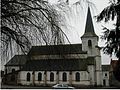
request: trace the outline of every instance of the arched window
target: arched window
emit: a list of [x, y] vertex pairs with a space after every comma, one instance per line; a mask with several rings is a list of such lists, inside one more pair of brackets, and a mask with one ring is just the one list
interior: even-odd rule
[[88, 40], [88, 46], [92, 47], [90, 46], [92, 46], [92, 41], [90, 40]]
[[75, 76], [75, 80], [78, 81], [80, 81], [80, 73], [78, 71]]
[[67, 81], [67, 75], [64, 71], [63, 76], [63, 80], [64, 82]]
[[38, 81], [41, 81], [42, 79], [42, 73], [38, 73]]
[[53, 82], [54, 80], [54, 73], [51, 72], [50, 75], [50, 81]]
[[30, 81], [30, 76], [31, 76], [29, 72], [27, 74], [27, 81]]
[[107, 76], [107, 73], [105, 73], [105, 76]]
[[16, 72], [15, 71], [15, 69], [12, 69], [12, 73]]

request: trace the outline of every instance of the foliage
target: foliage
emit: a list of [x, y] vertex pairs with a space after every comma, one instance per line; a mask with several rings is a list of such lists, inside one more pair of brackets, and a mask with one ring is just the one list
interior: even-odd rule
[[[3, 56], [9, 54], [6, 52], [13, 53], [11, 54], [21, 51], [19, 52], [22, 52], [27, 53], [32, 45], [41, 44], [47, 44], [45, 45], [54, 44], [59, 44], [64, 43], [64, 38], [67, 37], [64, 33], [60, 27], [64, 24], [62, 20], [64, 19], [56, 9], [46, 1], [42, 0], [1, 0], [1, 40], [2, 54]], [[15, 51], [16, 49], [16, 52]]]
[[105, 20], [103, 21], [108, 22], [110, 20], [116, 20], [115, 29], [113, 29], [111, 30], [105, 27], [102, 29], [105, 30], [104, 35], [103, 37], [102, 35], [102, 39], [103, 39], [107, 40], [106, 45], [107, 46], [103, 49], [105, 53], [112, 55], [113, 53], [114, 52], [117, 57], [120, 58], [120, 1], [118, 0], [118, 2], [115, 1], [111, 2], [113, 1], [109, 2], [112, 3], [102, 11], [97, 17], [97, 21], [100, 22], [101, 20]]
[[106, 22], [111, 21], [109, 20], [114, 20], [116, 21], [115, 26], [115, 28], [111, 30], [105, 27], [102, 29], [105, 30], [104, 35], [103, 34], [102, 39], [106, 40], [106, 45], [103, 50], [104, 52], [104, 53], [112, 55], [114, 53], [119, 60], [117, 65], [114, 71], [114, 76], [115, 74], [116, 79], [120, 81], [120, 0], [110, 0], [110, 5], [105, 8], [104, 9], [97, 17], [97, 21], [99, 22], [103, 20]]

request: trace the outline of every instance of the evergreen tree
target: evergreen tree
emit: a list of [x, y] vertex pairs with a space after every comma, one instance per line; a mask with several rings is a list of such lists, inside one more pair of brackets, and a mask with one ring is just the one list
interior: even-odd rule
[[112, 55], [114, 53], [118, 59], [118, 62], [116, 68], [114, 70], [114, 74], [116, 78], [116, 79], [120, 81], [120, 0], [110, 0], [110, 5], [105, 8], [104, 9], [97, 17], [97, 22], [99, 22], [103, 20], [106, 22], [110, 21], [111, 20], [115, 20], [115, 28], [113, 29], [112, 30], [105, 27], [103, 28], [105, 31], [103, 37], [102, 35], [102, 39], [105, 39], [106, 41], [106, 45], [103, 50], [104, 52], [104, 53]]

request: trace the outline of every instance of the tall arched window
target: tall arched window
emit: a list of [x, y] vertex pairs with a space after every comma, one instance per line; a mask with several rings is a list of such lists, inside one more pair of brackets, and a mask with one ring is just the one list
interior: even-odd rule
[[41, 81], [42, 79], [42, 73], [40, 73], [42, 72], [38, 73], [38, 81]]
[[67, 81], [67, 73], [64, 72], [63, 75], [63, 80], [64, 82]]
[[80, 81], [80, 73], [78, 71], [75, 76], [75, 80], [78, 81]]
[[51, 72], [50, 75], [50, 81], [53, 82], [54, 80], [54, 73]]
[[90, 40], [88, 40], [88, 46], [92, 47], [90, 46], [92, 46], [92, 41]]
[[27, 81], [30, 81], [30, 76], [31, 76], [29, 72], [27, 74]]

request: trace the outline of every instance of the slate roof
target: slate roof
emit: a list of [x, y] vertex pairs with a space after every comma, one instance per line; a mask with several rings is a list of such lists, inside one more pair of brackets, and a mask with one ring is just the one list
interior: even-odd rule
[[27, 56], [25, 55], [16, 55], [8, 61], [5, 66], [13, 66], [24, 65], [25, 64], [27, 60]]
[[37, 54], [42, 55], [48, 55], [61, 54], [72, 54], [70, 53], [75, 54], [80, 53], [81, 54], [85, 54], [88, 52], [82, 51], [82, 44], [65, 44], [63, 45], [55, 45], [41, 46], [32, 46], [31, 50], [29, 51], [28, 55], [39, 55]]
[[110, 65], [102, 65], [102, 71], [110, 71]]
[[62, 59], [56, 59], [48, 60], [50, 59], [44, 60], [35, 60], [27, 61], [27, 62], [23, 67], [22, 71], [78, 71], [76, 70], [85, 71], [87, 70], [87, 65], [94, 65], [95, 63], [94, 58], [92, 57], [85, 59], [66, 59], [68, 60]]
[[89, 36], [95, 37], [99, 37], [95, 34], [94, 29], [91, 13], [90, 10], [89, 6], [88, 8], [87, 17], [86, 21], [85, 32], [83, 36], [81, 37], [91, 37]]

